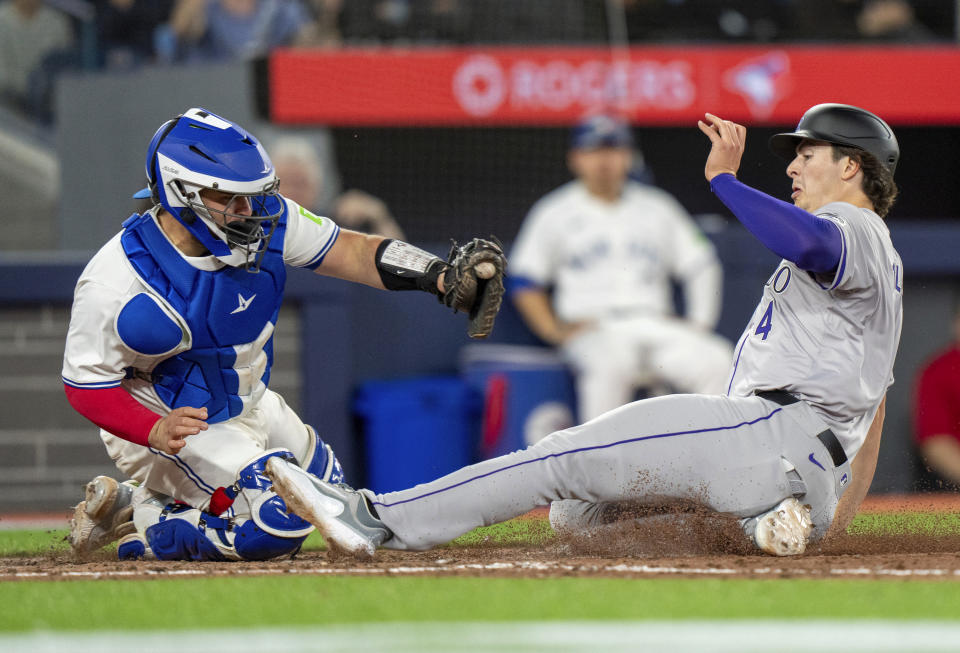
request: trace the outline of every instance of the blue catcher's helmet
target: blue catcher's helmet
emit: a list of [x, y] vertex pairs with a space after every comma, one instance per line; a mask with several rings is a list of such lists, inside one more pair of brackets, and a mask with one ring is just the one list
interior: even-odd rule
[[[259, 272], [259, 263], [276, 228], [284, 203], [278, 192], [278, 181], [270, 158], [260, 143], [240, 126], [201, 108], [191, 108], [180, 116], [163, 124], [154, 135], [148, 148], [146, 159], [147, 187], [133, 196], [139, 198], [151, 197], [182, 224], [216, 257], [228, 265]], [[219, 209], [205, 202], [201, 192], [206, 190], [217, 191], [225, 206]]]

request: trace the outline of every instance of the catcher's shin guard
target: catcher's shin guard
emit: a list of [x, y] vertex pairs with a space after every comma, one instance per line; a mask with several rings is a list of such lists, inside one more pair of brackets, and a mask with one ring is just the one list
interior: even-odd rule
[[[152, 497], [137, 506], [136, 520], [144, 535], [146, 548], [159, 560], [263, 560], [296, 553], [306, 536], [315, 529], [310, 523], [288, 512], [285, 503], [271, 488], [271, 480], [264, 475], [264, 466], [272, 457], [293, 461], [293, 455], [287, 450], [272, 450], [262, 454], [241, 469], [237, 481], [229, 490], [235, 498], [232, 508], [220, 516], [169, 500], [165, 497]], [[335, 459], [323, 458], [324, 468], [333, 469]]]
[[117, 556], [119, 560], [152, 560], [156, 558], [147, 544], [144, 536], [138, 533], [132, 533], [125, 536], [118, 541], [117, 552]]
[[322, 440], [313, 428], [308, 426], [310, 432], [315, 444], [312, 456], [309, 460], [303, 461], [302, 468], [321, 480], [335, 484], [344, 482], [344, 474], [340, 463], [331, 447]]

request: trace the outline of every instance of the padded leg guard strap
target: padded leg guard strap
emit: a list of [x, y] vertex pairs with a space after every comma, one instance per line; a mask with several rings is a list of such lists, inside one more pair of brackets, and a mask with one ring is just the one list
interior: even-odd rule
[[272, 482], [264, 473], [266, 462], [269, 458], [276, 456], [297, 464], [290, 451], [277, 449], [266, 452], [248, 464], [240, 471], [237, 486], [249, 509], [250, 517], [260, 529], [272, 535], [283, 538], [291, 538], [304, 537], [314, 530], [313, 525], [294, 514], [289, 514], [285, 503], [272, 489]]
[[[295, 515], [287, 513], [285, 502], [272, 491], [272, 481], [263, 474], [266, 461], [275, 456], [295, 462], [290, 451], [277, 449], [265, 452], [243, 467], [238, 474], [238, 480], [231, 489], [237, 496], [230, 516], [222, 518], [186, 505], [175, 503], [167, 497], [149, 494], [135, 506], [135, 522], [156, 558], [162, 560], [262, 560], [295, 553], [315, 526]], [[330, 470], [339, 468], [329, 448], [319, 442], [317, 449], [324, 466]]]
[[160, 514], [157, 522], [147, 527], [144, 532], [146, 542], [156, 558], [162, 560], [222, 561], [227, 560], [264, 560], [296, 553], [307, 535], [280, 537], [266, 532], [252, 519], [222, 519], [182, 504], [169, 504]]

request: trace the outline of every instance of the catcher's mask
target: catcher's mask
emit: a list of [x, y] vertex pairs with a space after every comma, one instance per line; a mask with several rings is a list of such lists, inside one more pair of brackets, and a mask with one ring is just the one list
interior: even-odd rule
[[889, 125], [873, 113], [857, 107], [849, 105], [828, 103], [816, 105], [806, 111], [794, 132], [776, 134], [769, 140], [769, 147], [777, 155], [789, 161], [796, 157], [796, 149], [800, 142], [806, 139], [828, 142], [832, 144], [857, 148], [866, 151], [872, 155], [893, 174], [896, 168], [900, 154], [897, 140]]
[[[147, 188], [135, 194], [136, 198], [150, 197], [178, 220], [218, 259], [229, 265], [257, 272], [284, 209], [284, 203], [278, 192], [279, 183], [268, 155], [260, 143], [238, 125], [200, 108], [193, 108], [160, 127], [151, 141], [146, 158]], [[219, 200], [211, 200], [211, 193], [203, 191], [214, 191]]]

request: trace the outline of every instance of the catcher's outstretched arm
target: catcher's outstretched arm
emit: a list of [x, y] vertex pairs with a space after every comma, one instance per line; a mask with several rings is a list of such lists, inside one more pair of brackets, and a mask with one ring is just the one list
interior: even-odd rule
[[378, 250], [387, 239], [379, 235], [365, 234], [345, 229], [341, 229], [335, 242], [323, 259], [322, 263], [314, 270], [318, 274], [359, 283], [381, 289], [386, 287], [376, 265], [371, 265], [378, 257]]
[[320, 274], [390, 290], [420, 290], [437, 295], [440, 302], [457, 311], [468, 312], [468, 334], [475, 338], [486, 337], [490, 332], [502, 301], [504, 289], [503, 278], [506, 262], [501, 246], [494, 240], [475, 239], [458, 248], [455, 244], [446, 262], [437, 256], [403, 241], [341, 230], [336, 242], [315, 271]]

